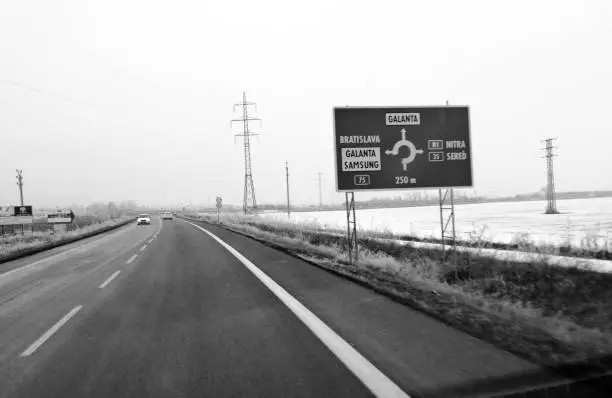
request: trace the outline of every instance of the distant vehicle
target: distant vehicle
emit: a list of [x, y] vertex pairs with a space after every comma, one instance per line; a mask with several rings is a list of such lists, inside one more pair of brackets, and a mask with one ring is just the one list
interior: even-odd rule
[[173, 214], [169, 212], [167, 212], [163, 214], [162, 217], [163, 220], [172, 220], [173, 218]]
[[151, 220], [148, 214], [140, 214], [137, 219], [137, 225], [149, 225], [151, 224]]

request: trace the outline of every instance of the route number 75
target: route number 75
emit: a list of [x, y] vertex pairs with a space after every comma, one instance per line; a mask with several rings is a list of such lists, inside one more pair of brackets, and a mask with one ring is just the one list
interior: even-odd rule
[[354, 178], [354, 184], [357, 185], [369, 185], [370, 183], [370, 176], [368, 175], [355, 175]]

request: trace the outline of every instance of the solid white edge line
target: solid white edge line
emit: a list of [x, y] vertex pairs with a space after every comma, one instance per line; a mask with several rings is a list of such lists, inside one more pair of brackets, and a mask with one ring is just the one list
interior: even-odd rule
[[363, 356], [295, 298], [268, 276], [253, 263], [232, 247], [212, 233], [201, 227], [188, 221], [185, 221], [209, 235], [241, 262], [308, 327], [349, 370], [377, 397], [399, 397], [410, 398], [408, 395]]
[[140, 250], [141, 252], [144, 251], [147, 247], [146, 243], [143, 247], [142, 246]]
[[78, 305], [69, 312], [47, 331], [37, 340], [24, 351], [20, 356], [25, 357], [31, 355], [51, 337], [55, 333], [77, 313], [81, 310], [83, 306]]
[[133, 255], [127, 262], [126, 260], [126, 264], [129, 264], [135, 260], [138, 256], [136, 253], [135, 255]]
[[100, 285], [99, 288], [101, 289], [107, 286], [113, 279], [117, 277], [117, 276], [121, 271], [119, 271], [119, 270], [115, 272]]

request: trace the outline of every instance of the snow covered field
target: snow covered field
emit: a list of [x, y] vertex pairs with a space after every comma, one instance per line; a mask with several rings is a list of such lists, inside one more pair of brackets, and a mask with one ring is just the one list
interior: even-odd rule
[[[464, 239], [482, 235], [485, 240], [509, 243], [521, 235], [528, 240], [537, 243], [548, 243], [558, 245], [570, 240], [574, 246], [580, 246], [587, 238], [596, 241], [600, 248], [612, 248], [612, 198], [595, 198], [589, 199], [559, 200], [556, 206], [562, 214], [556, 215], [544, 215], [545, 201], [455, 205], [457, 238]], [[440, 215], [438, 206], [390, 209], [357, 210], [357, 223], [361, 230], [386, 231], [422, 237], [440, 237]], [[346, 228], [346, 211], [325, 211], [323, 212], [297, 212], [291, 214], [291, 220], [297, 222], [316, 222], [325, 227]], [[286, 213], [264, 213], [263, 217], [270, 217], [287, 221]]]

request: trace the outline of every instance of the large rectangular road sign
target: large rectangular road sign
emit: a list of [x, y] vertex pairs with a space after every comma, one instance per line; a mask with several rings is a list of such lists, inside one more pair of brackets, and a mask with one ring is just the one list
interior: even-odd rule
[[337, 191], [344, 192], [356, 191], [454, 187], [472, 187], [472, 158], [470, 140], [469, 109], [465, 106], [441, 106], [436, 107], [383, 108], [369, 107], [340, 107], [334, 108], [336, 185]]

